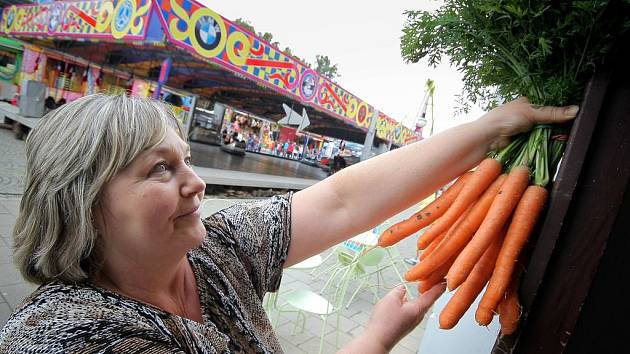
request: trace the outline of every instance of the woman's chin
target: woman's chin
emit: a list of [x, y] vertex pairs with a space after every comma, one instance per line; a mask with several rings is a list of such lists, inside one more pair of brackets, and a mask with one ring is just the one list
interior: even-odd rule
[[193, 232], [193, 237], [197, 240], [195, 248], [199, 247], [202, 243], [206, 235], [206, 230], [203, 224], [199, 218], [199, 220], [198, 227], [196, 231], [197, 232]]
[[198, 223], [196, 223], [187, 227], [186, 230], [181, 230], [179, 234], [179, 239], [185, 239], [189, 245], [191, 249], [198, 248], [202, 244], [204, 239], [206, 235], [206, 231], [204, 226], [200, 219], [199, 219]]

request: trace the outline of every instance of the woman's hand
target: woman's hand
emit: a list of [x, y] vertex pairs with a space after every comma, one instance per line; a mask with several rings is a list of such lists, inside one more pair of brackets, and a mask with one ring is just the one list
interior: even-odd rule
[[506, 146], [509, 142], [511, 136], [530, 130], [534, 124], [559, 123], [567, 121], [575, 117], [579, 109], [579, 106], [555, 107], [550, 106], [538, 107], [531, 104], [526, 97], [522, 97], [495, 108], [480, 118], [480, 122], [487, 124], [490, 129], [495, 135], [492, 140], [490, 147], [492, 149], [497, 149]]
[[445, 284], [441, 284], [435, 286], [415, 300], [407, 300], [405, 287], [401, 285], [392, 290], [375, 305], [369, 322], [364, 332], [339, 352], [345, 353], [386, 353], [390, 351], [396, 343], [415, 328], [421, 321], [428, 310], [439, 296], [445, 291]]

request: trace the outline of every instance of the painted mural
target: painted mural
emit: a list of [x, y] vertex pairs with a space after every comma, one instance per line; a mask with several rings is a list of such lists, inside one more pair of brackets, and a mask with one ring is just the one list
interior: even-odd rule
[[[147, 28], [153, 27], [148, 21], [159, 21], [163, 31], [169, 41], [199, 58], [215, 63], [239, 76], [248, 78], [283, 95], [291, 97], [307, 105], [365, 130], [369, 127], [374, 113], [374, 108], [362, 100], [262, 39], [200, 4], [190, 0], [95, 0], [91, 1], [68, 1], [43, 4], [10, 6], [4, 9], [0, 21], [0, 32], [12, 35], [54, 36], [66, 38], [132, 41], [147, 40]], [[413, 131], [397, 123], [394, 119], [379, 112], [377, 124], [377, 137], [403, 145], [418, 139]], [[155, 11], [158, 16], [150, 16]]]
[[152, 4], [151, 0], [94, 0], [92, 1], [69, 1], [30, 5], [15, 5], [4, 8], [0, 22], [0, 33], [15, 35], [35, 35], [87, 39], [142, 40], [146, 37], [146, 30]]

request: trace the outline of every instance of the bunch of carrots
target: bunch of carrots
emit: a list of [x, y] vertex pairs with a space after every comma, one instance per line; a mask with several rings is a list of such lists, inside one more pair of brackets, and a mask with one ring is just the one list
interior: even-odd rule
[[379, 246], [388, 247], [424, 228], [430, 226], [418, 239], [419, 262], [405, 274], [406, 281], [419, 281], [418, 290], [424, 292], [446, 279], [447, 288], [455, 293], [441, 313], [439, 318], [440, 328], [449, 329], [455, 326], [487, 284], [486, 288], [475, 314], [476, 321], [481, 325], [489, 325], [495, 313], [499, 314], [502, 335], [511, 334], [517, 329], [521, 311], [518, 295], [518, 260], [522, 250], [529, 238], [546, 202], [550, 171], [555, 171], [563, 152], [566, 135], [552, 134], [552, 128], [541, 124], [529, 132], [516, 137], [506, 148], [491, 154], [478, 165], [475, 170], [464, 173], [443, 193], [431, 203], [407, 219], [388, 228], [379, 237]]

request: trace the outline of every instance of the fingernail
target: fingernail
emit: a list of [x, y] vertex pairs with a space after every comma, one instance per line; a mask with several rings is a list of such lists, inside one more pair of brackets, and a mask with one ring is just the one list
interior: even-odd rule
[[565, 116], [574, 117], [577, 113], [579, 110], [579, 106], [575, 105], [567, 107], [564, 112]]

